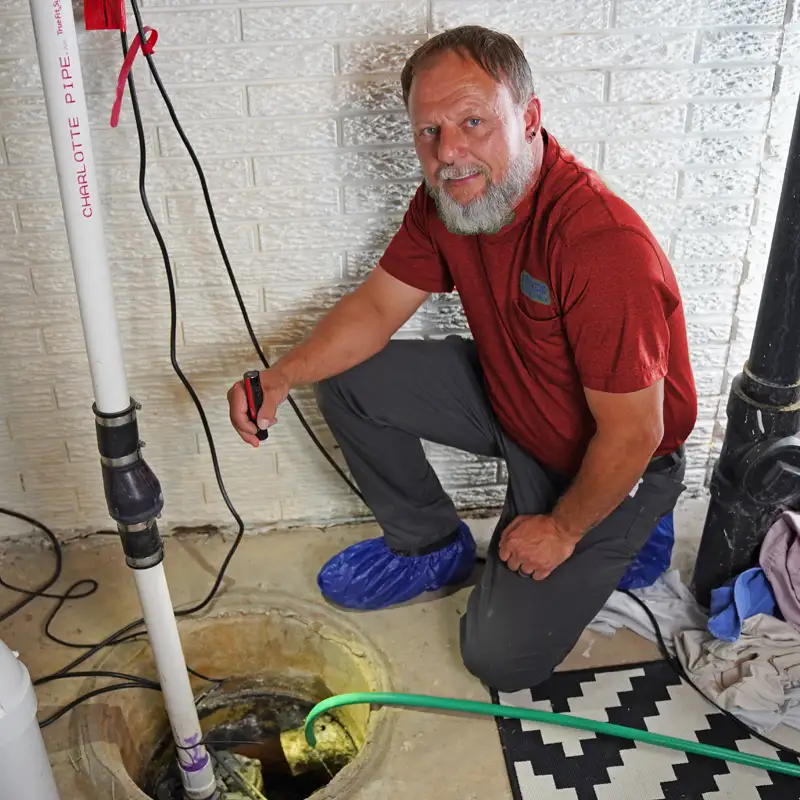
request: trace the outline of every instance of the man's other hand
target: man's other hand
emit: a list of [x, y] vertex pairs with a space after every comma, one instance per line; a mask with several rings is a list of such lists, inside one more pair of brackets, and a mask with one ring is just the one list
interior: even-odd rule
[[501, 537], [499, 552], [500, 557], [512, 571], [518, 571], [537, 580], [544, 580], [572, 555], [578, 540], [569, 538], [558, 529], [553, 519], [548, 515], [518, 516], [504, 531]]
[[[277, 371], [271, 370], [260, 371], [260, 378], [263, 394], [263, 402], [258, 414], [258, 427], [263, 430], [274, 425], [277, 421], [276, 415], [278, 406], [288, 398], [290, 388]], [[249, 420], [247, 402], [243, 381], [239, 380], [228, 390], [229, 413], [232, 425], [244, 441], [254, 447], [258, 447], [261, 441], [256, 437], [257, 430], [256, 425]]]

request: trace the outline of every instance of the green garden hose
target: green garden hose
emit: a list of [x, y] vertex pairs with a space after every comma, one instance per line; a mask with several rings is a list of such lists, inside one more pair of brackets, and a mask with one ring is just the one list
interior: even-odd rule
[[315, 748], [317, 743], [314, 733], [314, 722], [320, 715], [338, 707], [363, 703], [375, 705], [426, 708], [524, 720], [601, 733], [653, 745], [714, 758], [743, 765], [800, 777], [800, 766], [764, 757], [658, 734], [634, 728], [568, 715], [500, 705], [490, 703], [421, 695], [378, 692], [340, 694], [323, 700], [312, 709], [305, 722], [305, 737], [310, 747]]

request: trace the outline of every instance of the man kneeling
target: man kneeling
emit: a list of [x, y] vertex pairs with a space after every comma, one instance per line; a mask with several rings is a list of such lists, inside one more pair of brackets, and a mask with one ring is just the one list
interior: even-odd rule
[[[697, 399], [688, 353], [683, 306], [673, 271], [657, 241], [637, 214], [545, 131], [526, 58], [511, 38], [477, 26], [446, 31], [420, 47], [405, 66], [401, 82], [424, 180], [409, 205], [401, 227], [371, 275], [324, 317], [309, 338], [260, 375], [265, 396], [258, 425], [267, 427], [293, 387], [316, 383], [319, 405], [384, 535], [338, 553], [319, 573], [319, 588], [328, 599], [348, 608], [379, 609], [467, 579], [475, 563], [475, 542], [425, 457], [420, 439], [507, 461], [509, 480], [505, 508], [489, 549], [486, 568], [461, 621], [461, 649], [465, 667], [491, 687], [508, 692], [535, 685], [550, 675], [609, 597], [663, 515], [671, 511], [683, 489], [683, 445], [695, 424]], [[460, 295], [472, 337], [424, 341], [391, 338], [431, 294], [454, 291]], [[245, 441], [257, 447], [256, 427], [248, 421], [242, 384], [237, 382], [228, 393], [232, 423]]]

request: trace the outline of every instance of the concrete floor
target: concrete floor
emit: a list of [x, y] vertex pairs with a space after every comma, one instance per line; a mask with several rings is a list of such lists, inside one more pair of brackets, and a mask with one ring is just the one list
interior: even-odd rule
[[[495, 723], [492, 719], [449, 716], [405, 710], [391, 710], [391, 743], [380, 767], [348, 800], [382, 800], [399, 797], [436, 797], [442, 800], [504, 800], [511, 797]], [[384, 611], [347, 615], [389, 663], [393, 691], [487, 700], [489, 694], [460, 664], [457, 623], [471, 589], [467, 585], [450, 594], [430, 596], [423, 601]], [[323, 562], [346, 545], [378, 533], [374, 526], [363, 525], [325, 529], [305, 529], [272, 533], [245, 539], [229, 570], [222, 592], [271, 589], [289, 592], [302, 601], [322, 602], [314, 579]], [[123, 560], [116, 538], [99, 536], [71, 543], [65, 550], [64, 574], [58, 588], [85, 577], [96, 577], [101, 587], [91, 599], [70, 602], [57, 620], [56, 633], [67, 640], [95, 642], [140, 615], [131, 575]], [[189, 535], [168, 540], [165, 564], [174, 604], [182, 605], [204, 596], [231, 542], [219, 536]], [[45, 639], [41, 630], [54, 601], [39, 600], [0, 626], [0, 638], [19, 653], [34, 677], [54, 671], [77, 654]], [[561, 669], [635, 662], [658, 656], [654, 646], [625, 629], [610, 639], [587, 631]], [[96, 800], [74, 792], [68, 716], [46, 729], [45, 738], [64, 800]], [[705, 500], [686, 500], [678, 510], [675, 564], [688, 574], [703, 522]], [[17, 545], [2, 559], [2, 574], [20, 585], [36, 585], [52, 569], [50, 554]], [[40, 718], [74, 698], [80, 682], [62, 681], [39, 688]], [[17, 597], [0, 587], [0, 609], [8, 607]], [[485, 538], [492, 522], [474, 523], [477, 539]]]

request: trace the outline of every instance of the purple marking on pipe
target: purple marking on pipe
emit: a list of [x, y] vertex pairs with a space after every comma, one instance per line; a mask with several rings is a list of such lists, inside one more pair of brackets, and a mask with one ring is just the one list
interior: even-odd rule
[[199, 758], [196, 755], [192, 754], [192, 762], [188, 765], [184, 764], [180, 764], [181, 769], [186, 772], [192, 773], [197, 772], [206, 767], [209, 762], [209, 756], [205, 754]]
[[184, 753], [188, 753], [190, 760], [189, 765], [179, 761], [180, 766], [183, 771], [191, 773], [201, 771], [209, 762], [209, 756], [205, 751], [201, 742], [202, 736], [202, 731], [187, 737], [185, 741], [185, 745], [181, 748]]

